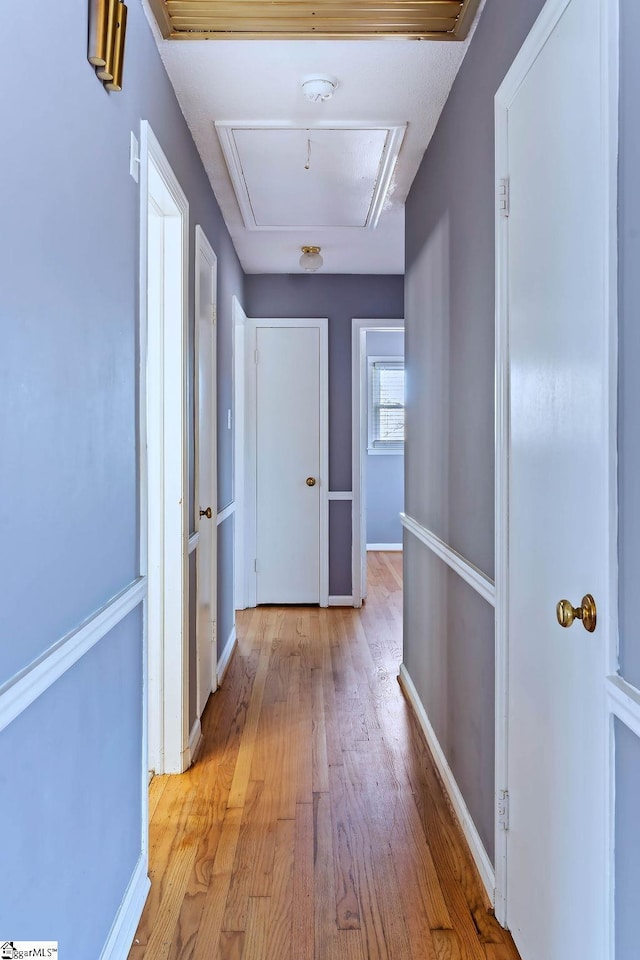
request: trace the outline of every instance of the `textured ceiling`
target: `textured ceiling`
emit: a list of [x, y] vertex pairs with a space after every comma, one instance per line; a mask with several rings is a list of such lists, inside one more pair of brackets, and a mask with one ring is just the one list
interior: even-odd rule
[[[196, 41], [181, 43], [163, 40], [147, 1], [143, 0], [162, 58], [206, 170], [245, 272], [250, 273], [297, 273], [301, 245], [321, 245], [324, 262], [323, 273], [404, 273], [404, 202], [469, 43], [434, 42], [420, 43], [399, 40], [337, 41]], [[408, 125], [376, 229], [330, 226], [313, 229], [290, 229], [265, 233], [246, 229], [215, 126], [215, 121], [273, 123], [313, 129], [314, 124]], [[301, 80], [317, 71], [338, 78], [339, 85], [332, 99], [320, 104], [307, 102], [301, 89]]]

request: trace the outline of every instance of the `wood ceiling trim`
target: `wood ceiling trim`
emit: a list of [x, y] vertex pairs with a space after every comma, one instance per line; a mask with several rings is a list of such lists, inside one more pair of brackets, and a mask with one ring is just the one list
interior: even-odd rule
[[349, 0], [348, 4], [333, 0], [230, 0], [148, 0], [163, 37], [172, 40], [219, 39], [379, 39], [390, 38], [460, 40], [465, 38], [471, 25], [480, 0]]

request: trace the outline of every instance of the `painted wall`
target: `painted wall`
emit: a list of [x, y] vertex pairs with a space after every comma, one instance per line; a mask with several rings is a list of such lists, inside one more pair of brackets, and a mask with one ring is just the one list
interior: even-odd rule
[[[245, 310], [249, 317], [257, 318], [328, 317], [329, 323], [329, 481], [331, 491], [351, 491], [351, 334], [353, 318], [396, 319], [403, 317], [403, 279], [399, 276], [318, 275], [250, 275], [246, 277]], [[330, 505], [330, 595], [351, 595], [351, 514], [336, 502]]]
[[[395, 544], [402, 543], [402, 528], [398, 514], [404, 510], [404, 453], [395, 452], [387, 454], [369, 454], [366, 459], [366, 540], [368, 544]], [[396, 332], [367, 332], [366, 337], [366, 357], [376, 356], [404, 358], [404, 334]]]
[[[640, 118], [637, 107], [637, 95], [640, 73], [637, 52], [637, 41], [640, 34], [640, 6], [633, 0], [620, 0], [620, 33], [621, 55], [620, 84], [619, 198], [619, 430], [618, 443], [619, 465], [619, 600], [620, 672], [628, 682], [640, 689], [640, 633], [637, 622], [637, 594], [640, 565], [640, 488], [638, 482], [640, 459], [640, 435], [638, 429], [638, 411], [640, 407], [640, 381], [637, 374], [640, 361], [640, 326], [637, 321], [640, 305], [640, 185], [637, 178], [640, 165]], [[620, 723], [616, 721], [616, 960], [629, 960], [638, 955], [640, 928], [638, 917], [638, 893], [640, 889], [640, 832], [637, 813], [640, 787], [640, 740]]]
[[[124, 93], [107, 95], [86, 60], [87, 0], [71, 0], [63, 31], [58, 13], [48, 4], [17, 6], [11, 31], [0, 34], [0, 60], [6, 79], [2, 92], [3, 152], [3, 200], [0, 239], [0, 321], [2, 325], [0, 435], [3, 468], [0, 473], [0, 715], [7, 684], [136, 578], [139, 572], [137, 487], [138, 187], [128, 174], [129, 131], [138, 131], [141, 117], [148, 119], [188, 197], [191, 217], [190, 324], [193, 343], [193, 240], [195, 223], [201, 223], [219, 258], [220, 398], [221, 421], [230, 403], [231, 294], [242, 296], [243, 276], [195, 148], [164, 71], [139, 2], [129, 4]], [[60, 953], [71, 960], [98, 958], [141, 851], [142, 613], [137, 608], [0, 733], [0, 823], [12, 825], [3, 838], [12, 876], [0, 899], [0, 927], [14, 938], [60, 938]], [[231, 489], [230, 444], [221, 429], [220, 495], [223, 501]]]
[[[410, 193], [406, 208], [406, 343], [407, 388], [406, 511], [490, 577], [494, 575], [494, 150], [494, 94], [543, 4], [542, 0], [489, 0]], [[454, 574], [444, 574], [440, 560], [420, 558], [427, 548], [415, 542], [406, 563], [418, 563], [423, 576], [408, 576], [405, 589], [405, 663], [439, 737], [489, 855], [493, 857], [494, 671], [493, 609]]]

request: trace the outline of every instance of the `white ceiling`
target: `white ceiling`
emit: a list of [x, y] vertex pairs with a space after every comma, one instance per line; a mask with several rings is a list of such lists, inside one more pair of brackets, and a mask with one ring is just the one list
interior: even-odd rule
[[[248, 273], [301, 273], [298, 262], [302, 245], [320, 245], [324, 260], [323, 273], [402, 274], [404, 270], [404, 203], [473, 32], [465, 42], [437, 41], [166, 41], [161, 38], [153, 16], [143, 0], [159, 51], [200, 154], [244, 270]], [[378, 198], [378, 223], [373, 230], [368, 214], [378, 180], [384, 181], [384, 131], [407, 124], [395, 169], [385, 171], [389, 190]], [[315, 71], [336, 77], [340, 83], [332, 99], [319, 105], [305, 100], [300, 82]], [[240, 191], [245, 217], [238, 201], [215, 124], [223, 122], [234, 143], [240, 167], [235, 172], [246, 190]], [[310, 170], [304, 169], [311, 140]]]

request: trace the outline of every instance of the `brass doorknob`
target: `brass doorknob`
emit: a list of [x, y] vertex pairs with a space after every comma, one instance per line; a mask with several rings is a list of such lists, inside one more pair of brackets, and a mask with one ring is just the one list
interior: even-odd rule
[[306, 482], [307, 486], [312, 487], [316, 485], [316, 479], [313, 477], [307, 477]]
[[595, 631], [597, 619], [597, 610], [595, 600], [591, 594], [587, 594], [582, 599], [580, 607], [574, 608], [570, 602], [564, 599], [559, 601], [556, 608], [556, 613], [558, 622], [562, 627], [567, 628], [571, 626], [576, 619], [581, 620], [584, 628], [591, 633]]
[[212, 508], [207, 506], [206, 510], [200, 509], [199, 512], [200, 517], [206, 517], [207, 519], [211, 519], [212, 517]]

